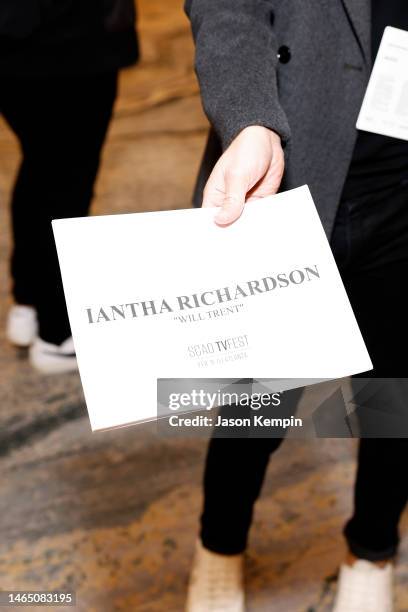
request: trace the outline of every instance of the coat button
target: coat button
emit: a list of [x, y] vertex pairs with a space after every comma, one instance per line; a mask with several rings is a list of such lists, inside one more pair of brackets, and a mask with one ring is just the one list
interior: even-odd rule
[[289, 47], [285, 45], [282, 45], [278, 50], [277, 57], [279, 61], [283, 64], [287, 64], [290, 61], [291, 57], [291, 51]]

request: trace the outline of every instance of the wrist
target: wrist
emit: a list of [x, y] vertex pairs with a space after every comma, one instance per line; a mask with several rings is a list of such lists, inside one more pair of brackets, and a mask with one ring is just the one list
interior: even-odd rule
[[281, 138], [278, 133], [274, 131], [270, 128], [260, 125], [252, 125], [244, 128], [237, 136], [245, 135], [249, 135], [267, 138], [271, 140], [273, 144], [277, 144], [282, 145]]

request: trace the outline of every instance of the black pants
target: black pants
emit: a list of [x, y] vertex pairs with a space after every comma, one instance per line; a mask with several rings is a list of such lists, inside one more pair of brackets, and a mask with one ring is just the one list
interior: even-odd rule
[[[407, 377], [408, 327], [408, 292], [405, 285], [408, 274], [408, 182], [355, 201], [341, 201], [331, 242], [332, 248], [353, 308], [374, 365], [374, 372], [377, 377]], [[281, 444], [281, 439], [240, 439], [212, 438], [209, 447], [204, 478], [205, 497], [202, 518], [201, 538], [206, 548], [224, 554], [237, 554], [245, 549], [255, 501], [259, 495], [270, 456]], [[360, 440], [358, 468], [355, 490], [354, 514], [345, 527], [345, 534], [350, 549], [356, 556], [373, 561], [391, 558], [395, 553], [399, 542], [398, 523], [408, 498], [408, 438], [367, 438]]]
[[12, 225], [14, 244], [11, 268], [14, 298], [17, 303], [34, 306], [38, 312], [40, 337], [48, 342], [59, 344], [71, 335], [51, 225], [51, 219], [88, 215], [94, 184], [99, 165], [100, 154], [116, 97], [117, 72], [98, 75], [53, 77], [2, 78], [0, 90], [0, 111], [18, 138], [22, 151], [22, 161], [17, 176], [12, 199]]

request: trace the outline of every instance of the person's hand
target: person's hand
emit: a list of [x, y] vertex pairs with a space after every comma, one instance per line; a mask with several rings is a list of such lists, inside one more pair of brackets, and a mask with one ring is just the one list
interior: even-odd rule
[[203, 207], [221, 207], [215, 218], [215, 222], [220, 225], [227, 225], [238, 219], [243, 210], [245, 202], [252, 201], [276, 193], [279, 188], [284, 170], [284, 157], [280, 138], [275, 132], [260, 126], [250, 126], [241, 131], [221, 157], [213, 170], [204, 190]]

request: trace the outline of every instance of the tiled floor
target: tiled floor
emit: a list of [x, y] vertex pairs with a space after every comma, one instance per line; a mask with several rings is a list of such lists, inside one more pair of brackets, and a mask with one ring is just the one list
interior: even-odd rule
[[[174, 440], [158, 438], [152, 425], [91, 435], [77, 375], [43, 378], [31, 370], [24, 355], [7, 346], [0, 331], [0, 589], [76, 589], [77, 610], [81, 612], [181, 612], [201, 501], [200, 481], [206, 443], [195, 440]], [[144, 63], [123, 75], [120, 97], [105, 152], [94, 210], [100, 213], [187, 207], [206, 134], [206, 122], [202, 114], [192, 67], [192, 47], [180, 0], [142, 0], [140, 7]], [[332, 595], [332, 577], [344, 551], [340, 529], [350, 510], [354, 463], [354, 445], [348, 441], [288, 441], [271, 463], [263, 495], [257, 509], [247, 562], [249, 610], [287, 612], [328, 611]], [[7, 202], [19, 154], [13, 136], [0, 123], [0, 228], [8, 228]], [[9, 232], [3, 230], [0, 235], [1, 327], [3, 331], [8, 298], [7, 261], [10, 248]], [[408, 541], [402, 547], [398, 576], [399, 610], [408, 610]]]

